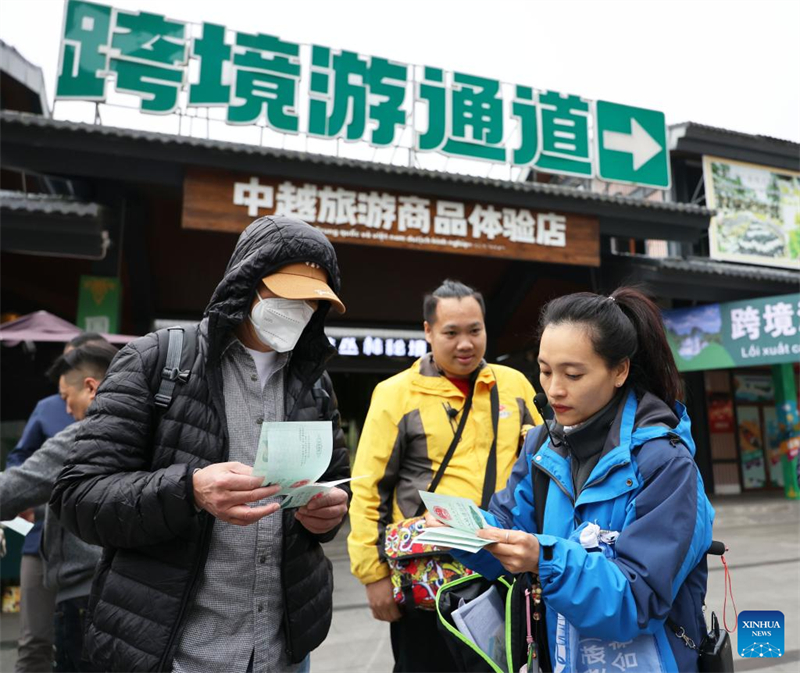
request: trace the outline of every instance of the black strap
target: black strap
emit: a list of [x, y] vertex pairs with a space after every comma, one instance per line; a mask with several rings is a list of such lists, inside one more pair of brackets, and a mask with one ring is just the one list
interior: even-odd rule
[[185, 383], [189, 379], [190, 369], [182, 370], [180, 369], [184, 340], [184, 327], [169, 327], [168, 331], [168, 343], [165, 361], [161, 373], [161, 378], [158, 391], [154, 398], [156, 406], [163, 410], [167, 409], [171, 404], [177, 382]]
[[[535, 462], [531, 463], [531, 477], [534, 503], [535, 521], [538, 533], [542, 535], [544, 526], [544, 516], [545, 508], [548, 492], [550, 485], [550, 477], [542, 470], [537, 468]], [[548, 438], [548, 434], [543, 426], [540, 430], [540, 437], [536, 447], [531, 451], [534, 456], [544, 444]], [[544, 424], [548, 422], [543, 419]]]
[[[536, 463], [532, 461], [531, 472], [536, 526], [539, 534], [543, 534], [545, 509], [550, 482], [549, 476], [542, 470], [536, 467]], [[550, 658], [549, 642], [547, 633], [546, 614], [545, 606], [543, 602], [538, 605], [539, 618], [536, 622], [536, 639], [539, 656], [539, 668], [544, 672], [549, 673], [553, 670]], [[532, 455], [536, 454], [546, 441], [549, 436], [545, 428], [541, 428], [538, 444], [533, 450]], [[552, 548], [545, 548], [545, 555], [549, 551], [552, 557]], [[546, 419], [542, 421], [547, 424]]]
[[[429, 492], [434, 492], [442, 478], [446, 468], [451, 459], [460, 440], [472, 405], [475, 385], [475, 379], [470, 379], [471, 387], [462, 410], [462, 416], [454, 435], [453, 439], [443, 460], [429, 487]], [[416, 516], [421, 516], [425, 510], [425, 504], [421, 502], [417, 508]]]
[[484, 510], [488, 509], [489, 503], [495, 491], [497, 467], [497, 449], [498, 435], [499, 413], [499, 394], [497, 382], [495, 378], [495, 384], [492, 388], [490, 394], [491, 411], [493, 432], [493, 439], [487, 463], [482, 495], [481, 506]]
[[544, 522], [544, 513], [550, 482], [550, 478], [541, 469], [533, 468], [534, 473], [533, 480], [535, 516], [538, 534], [543, 534]]

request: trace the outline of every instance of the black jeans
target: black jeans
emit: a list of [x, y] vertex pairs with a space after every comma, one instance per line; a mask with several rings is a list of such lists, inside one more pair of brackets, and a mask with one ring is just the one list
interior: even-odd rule
[[95, 671], [89, 661], [82, 658], [83, 641], [84, 637], [85, 615], [89, 596], [83, 596], [60, 602], [56, 605], [55, 618], [55, 642], [56, 652], [54, 673], [85, 673]]
[[440, 632], [437, 625], [438, 619], [436, 612], [412, 609], [407, 611], [399, 621], [390, 624], [390, 632], [392, 648], [395, 661], [393, 673], [452, 673], [457, 671], [456, 663], [451, 655], [444, 637]]

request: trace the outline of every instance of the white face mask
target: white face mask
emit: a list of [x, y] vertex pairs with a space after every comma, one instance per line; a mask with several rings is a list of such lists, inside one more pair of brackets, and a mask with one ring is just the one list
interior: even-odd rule
[[293, 350], [303, 331], [314, 313], [314, 309], [305, 301], [280, 298], [271, 298], [265, 299], [257, 295], [259, 302], [252, 310], [249, 319], [259, 340], [277, 352], [282, 353]]

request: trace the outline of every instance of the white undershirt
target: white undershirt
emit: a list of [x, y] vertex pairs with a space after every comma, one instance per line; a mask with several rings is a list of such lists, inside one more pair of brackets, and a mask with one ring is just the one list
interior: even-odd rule
[[265, 386], [276, 367], [278, 353], [273, 350], [263, 352], [245, 347], [245, 349], [251, 356], [255, 363], [262, 389]]

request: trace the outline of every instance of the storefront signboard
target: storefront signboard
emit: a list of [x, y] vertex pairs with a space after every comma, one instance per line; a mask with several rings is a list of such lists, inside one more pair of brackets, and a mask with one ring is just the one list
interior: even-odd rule
[[410, 358], [415, 360], [425, 355], [428, 349], [428, 344], [424, 338], [396, 338], [367, 335], [344, 335], [328, 336], [330, 343], [336, 348], [339, 355], [346, 357], [356, 357], [361, 356], [371, 358], [379, 357]]
[[735, 367], [796, 362], [800, 357], [800, 293], [765, 298], [708, 305], [695, 308], [664, 311], [662, 315], [669, 342], [680, 371], [699, 371]]
[[800, 269], [800, 173], [705, 156], [704, 161], [704, 178], [707, 207], [716, 209], [717, 213], [712, 219], [709, 230], [710, 256], [719, 260]]
[[377, 148], [399, 146], [403, 135], [414, 139], [406, 143], [418, 152], [437, 152], [449, 156], [533, 168], [537, 171], [624, 182], [665, 189], [671, 185], [665, 119], [661, 112], [520, 85], [424, 65], [411, 65], [345, 50], [286, 41], [274, 35], [236, 31], [214, 23], [193, 24], [152, 13], [124, 10], [81, 0], [67, 0], [65, 11], [55, 99], [107, 102], [110, 91], [136, 98], [141, 113], [190, 115], [215, 108], [222, 111], [221, 119], [231, 125], [258, 125], [282, 133], [367, 143]]
[[282, 215], [297, 217], [317, 227], [333, 242], [551, 262], [599, 267], [599, 221], [593, 217], [475, 202], [470, 202], [341, 186], [204, 170], [190, 169], [185, 175], [182, 222], [184, 228], [238, 233], [259, 216]]

